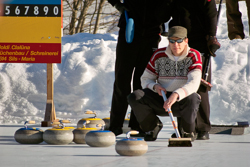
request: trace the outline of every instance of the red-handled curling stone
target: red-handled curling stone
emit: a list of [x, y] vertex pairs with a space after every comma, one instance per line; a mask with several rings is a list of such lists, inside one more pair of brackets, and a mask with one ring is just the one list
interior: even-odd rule
[[24, 124], [24, 128], [21, 128], [16, 131], [14, 135], [15, 140], [19, 143], [22, 144], [38, 144], [42, 142], [43, 142], [43, 134], [44, 132], [38, 128], [33, 128], [27, 127], [26, 123], [27, 124], [35, 124], [35, 121], [26, 121]]
[[139, 138], [130, 138], [130, 134], [131, 134], [135, 135], [139, 133], [138, 131], [129, 131], [126, 138], [121, 140], [116, 143], [115, 148], [116, 152], [120, 155], [125, 156], [138, 156], [142, 155], [146, 153], [148, 149], [148, 145], [147, 144], [143, 139]]

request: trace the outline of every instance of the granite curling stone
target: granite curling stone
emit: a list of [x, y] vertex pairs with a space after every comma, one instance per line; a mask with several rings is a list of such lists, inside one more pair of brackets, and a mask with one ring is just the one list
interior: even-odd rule
[[38, 144], [42, 142], [43, 142], [43, 134], [44, 132], [38, 128], [33, 128], [27, 127], [26, 123], [27, 124], [35, 124], [35, 121], [26, 121], [24, 124], [25, 127], [19, 129], [15, 132], [14, 137], [16, 141], [17, 142], [21, 144]]
[[86, 144], [85, 137], [88, 132], [92, 131], [96, 131], [98, 129], [94, 128], [86, 128], [86, 124], [90, 122], [89, 121], [85, 121], [83, 125], [83, 127], [79, 128], [73, 130], [74, 137], [73, 142], [75, 142], [77, 144]]
[[[115, 134], [113, 132], [106, 130], [98, 130], [96, 131], [91, 131], [86, 134], [85, 138], [86, 144], [90, 146], [91, 147], [107, 147], [112, 145], [115, 144], [116, 138]], [[104, 129], [104, 126], [99, 124], [99, 126], [102, 126], [102, 129]]]
[[109, 130], [110, 124], [110, 117], [107, 117], [102, 119], [105, 123], [105, 125], [104, 130]]
[[143, 139], [137, 138], [130, 138], [130, 134], [134, 134], [135, 135], [139, 133], [138, 131], [131, 131], [127, 133], [127, 137], [126, 138], [121, 140], [116, 143], [115, 148], [116, 151], [119, 155], [124, 156], [138, 156], [142, 155], [146, 153], [148, 149], [148, 145], [147, 144]]
[[78, 121], [77, 126], [77, 128], [81, 128], [84, 122], [85, 121], [89, 121], [91, 122], [87, 124], [86, 127], [87, 128], [97, 128], [99, 131], [101, 128], [102, 127], [98, 127], [95, 125], [100, 124], [105, 125], [104, 119], [103, 121], [101, 118], [96, 118], [96, 116], [97, 116], [95, 112], [88, 110], [84, 112], [86, 113], [84, 114], [94, 114], [95, 116], [91, 118], [84, 118]]
[[[43, 135], [43, 139], [47, 144], [60, 145], [65, 145], [71, 143], [73, 140], [74, 135], [73, 134], [72, 129], [65, 128], [64, 126], [65, 125], [60, 123], [60, 126], [52, 127], [54, 128], [48, 129], [46, 130]], [[65, 121], [65, 122], [69, 123], [66, 121]], [[62, 122], [64, 122], [63, 120]]]

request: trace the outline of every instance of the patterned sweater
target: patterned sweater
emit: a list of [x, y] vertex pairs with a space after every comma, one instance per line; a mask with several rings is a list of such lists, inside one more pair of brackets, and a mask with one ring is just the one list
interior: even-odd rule
[[142, 88], [148, 88], [154, 91], [153, 88], [155, 84], [159, 84], [163, 87], [169, 92], [174, 92], [178, 93], [179, 97], [178, 101], [179, 101], [193, 93], [197, 91], [199, 87], [201, 81], [202, 69], [202, 61], [200, 52], [196, 50], [191, 48], [187, 45], [183, 53], [176, 62], [175, 58], [169, 47], [161, 48], [155, 51], [148, 64], [141, 78]]

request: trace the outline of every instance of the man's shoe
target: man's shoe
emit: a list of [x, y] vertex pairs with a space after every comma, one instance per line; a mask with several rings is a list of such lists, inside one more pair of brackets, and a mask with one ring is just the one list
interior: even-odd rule
[[119, 134], [123, 134], [123, 132], [122, 128], [117, 128], [109, 130], [112, 131], [115, 135], [116, 136], [121, 135]]
[[[184, 132], [183, 128], [179, 129], [178, 127], [179, 134], [181, 138], [182, 137]], [[171, 138], [177, 138], [176, 132], [175, 134], [174, 132], [171, 136]]]
[[235, 35], [234, 39], [242, 39], [240, 40], [244, 39], [239, 35]]
[[206, 131], [202, 131], [204, 132], [199, 132], [197, 138], [197, 140], [208, 140], [209, 138], [209, 133]]
[[[183, 132], [183, 134], [180, 133], [181, 138], [191, 138], [191, 141], [193, 141], [197, 138], [197, 134], [192, 132], [193, 133], [189, 133]], [[171, 138], [177, 138], [176, 133], [173, 133], [171, 136]]]
[[241, 39], [241, 40], [245, 37], [237, 34], [236, 35], [232, 35], [229, 37], [231, 41], [232, 40], [237, 39]]
[[159, 122], [156, 127], [155, 127], [153, 131], [145, 132], [145, 135], [144, 140], [147, 141], [155, 141], [157, 138], [158, 133], [159, 133], [163, 126], [163, 125], [159, 120]]
[[192, 132], [190, 133], [188, 133], [184, 132], [182, 138], [191, 138], [192, 143], [197, 137], [196, 134]]

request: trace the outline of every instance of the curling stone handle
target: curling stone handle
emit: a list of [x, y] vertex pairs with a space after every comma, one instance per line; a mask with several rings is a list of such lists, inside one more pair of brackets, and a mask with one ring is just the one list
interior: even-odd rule
[[95, 112], [90, 110], [88, 110], [84, 112], [86, 113], [84, 114], [94, 114], [95, 115], [94, 118], [96, 118], [96, 116], [97, 116]]
[[89, 120], [85, 120], [84, 122], [83, 120], [83, 128], [86, 128], [86, 124], [89, 124], [91, 122]]
[[25, 121], [24, 126], [27, 130], [27, 124], [35, 124], [35, 121], [31, 120], [32, 121]]
[[134, 130], [127, 132], [126, 137], [126, 138], [130, 138], [131, 133], [133, 135], [139, 134], [139, 132]]
[[30, 121], [26, 121], [25, 124], [35, 124], [35, 121], [31, 120]]
[[101, 130], [105, 130], [104, 129], [105, 124], [96, 124], [96, 127], [101, 127]]
[[58, 122], [63, 123], [71, 123], [71, 121], [67, 120], [61, 120]]
[[57, 122], [51, 122], [52, 127], [55, 128], [59, 127], [60, 123], [61, 122], [55, 121]]
[[50, 124], [55, 125], [59, 125], [61, 123], [59, 122], [53, 122]]

